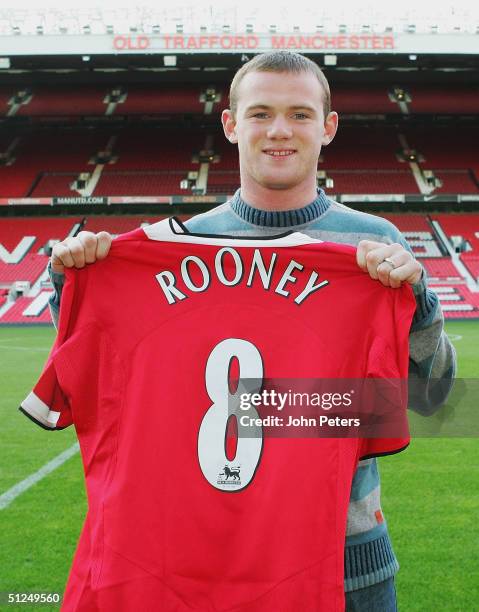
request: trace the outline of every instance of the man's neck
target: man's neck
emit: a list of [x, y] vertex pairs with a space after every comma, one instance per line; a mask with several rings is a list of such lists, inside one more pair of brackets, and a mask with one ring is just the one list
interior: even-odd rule
[[261, 210], [272, 211], [277, 211], [297, 209], [305, 207], [316, 199], [317, 195], [317, 190], [315, 181], [310, 185], [298, 185], [288, 189], [270, 189], [257, 184], [253, 186], [246, 184], [242, 181], [240, 194], [243, 201], [253, 207]]

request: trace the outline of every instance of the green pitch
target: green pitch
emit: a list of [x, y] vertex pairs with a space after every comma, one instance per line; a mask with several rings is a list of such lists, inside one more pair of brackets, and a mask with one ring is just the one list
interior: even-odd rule
[[[479, 563], [479, 494], [479, 458], [477, 438], [461, 439], [414, 439], [406, 452], [380, 460], [383, 506], [401, 568], [397, 580], [400, 612], [458, 611], [467, 612], [479, 609], [479, 582], [477, 578]], [[6, 606], [4, 600], [6, 592], [23, 593], [27, 592], [62, 593], [86, 509], [82, 469], [79, 454], [75, 455], [19, 496], [0, 513], [0, 610], [35, 610], [39, 606]], [[54, 337], [53, 328], [0, 327], [0, 494], [32, 474], [75, 442], [74, 430], [48, 432], [39, 428], [18, 412], [17, 406], [30, 390], [40, 371]], [[447, 329], [458, 351], [460, 377], [479, 378], [479, 322], [449, 322]], [[43, 605], [40, 610], [53, 610], [59, 607]]]

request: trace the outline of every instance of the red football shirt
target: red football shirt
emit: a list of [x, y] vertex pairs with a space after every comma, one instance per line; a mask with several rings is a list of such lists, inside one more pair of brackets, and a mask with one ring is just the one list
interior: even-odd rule
[[80, 444], [88, 498], [88, 512], [67, 585], [63, 610], [122, 610], [282, 612], [344, 610], [343, 575], [345, 528], [351, 484], [358, 458], [402, 450], [409, 439], [377, 439], [262, 436], [238, 438], [234, 457], [226, 444], [229, 400], [235, 392], [228, 380], [235, 368], [246, 379], [406, 378], [408, 369], [408, 332], [416, 304], [409, 287], [389, 290], [357, 268], [354, 248], [311, 240], [300, 233], [272, 239], [243, 239], [186, 234], [173, 220], [167, 220], [114, 239], [109, 257], [81, 270], [68, 270], [62, 297], [58, 337], [39, 381], [21, 406], [25, 413], [46, 428], [57, 429], [74, 424]]

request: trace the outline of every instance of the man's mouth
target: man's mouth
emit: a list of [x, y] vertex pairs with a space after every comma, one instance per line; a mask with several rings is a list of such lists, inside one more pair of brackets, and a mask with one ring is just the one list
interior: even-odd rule
[[280, 149], [276, 150], [272, 149], [262, 151], [265, 153], [273, 157], [286, 157], [291, 155], [295, 153], [297, 151], [290, 149]]

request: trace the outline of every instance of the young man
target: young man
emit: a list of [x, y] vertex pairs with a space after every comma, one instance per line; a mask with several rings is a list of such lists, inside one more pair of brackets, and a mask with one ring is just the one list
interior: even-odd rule
[[[410, 401], [416, 409], [428, 414], [444, 401], [451, 387], [455, 369], [455, 353], [443, 330], [443, 319], [437, 297], [428, 287], [423, 269], [413, 256], [403, 236], [392, 224], [380, 218], [352, 210], [329, 199], [316, 184], [317, 163], [321, 148], [333, 141], [338, 125], [338, 114], [331, 111], [329, 86], [321, 70], [310, 60], [298, 54], [285, 52], [273, 52], [256, 56], [236, 73], [230, 88], [230, 108], [222, 113], [223, 130], [228, 140], [238, 146], [241, 180], [241, 187], [230, 201], [206, 213], [194, 217], [185, 224], [190, 231], [212, 234], [270, 236], [292, 229], [318, 239], [357, 246], [357, 263], [364, 271], [384, 285], [396, 288], [405, 282], [413, 286], [417, 307], [410, 335], [410, 379], [422, 379], [420, 390]], [[399, 567], [393, 551], [380, 505], [380, 490], [376, 459], [360, 462], [353, 482], [348, 517], [345, 563], [346, 606], [348, 611], [393, 612], [396, 608], [394, 576]], [[80, 267], [106, 257], [112, 239], [107, 233], [81, 232], [76, 236], [54, 246], [51, 261], [52, 277], [57, 291], [51, 303], [53, 318], [57, 317], [64, 267]]]

